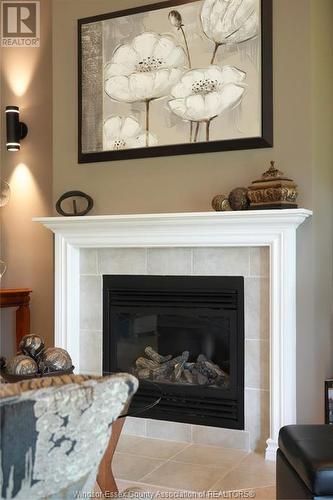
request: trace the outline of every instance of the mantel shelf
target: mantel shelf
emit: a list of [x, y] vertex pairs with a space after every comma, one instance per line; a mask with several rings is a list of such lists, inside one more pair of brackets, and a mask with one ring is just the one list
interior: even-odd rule
[[190, 223], [192, 221], [203, 221], [215, 223], [231, 223], [235, 224], [246, 221], [257, 221], [261, 223], [273, 221], [286, 223], [288, 221], [293, 224], [303, 220], [312, 215], [312, 211], [304, 208], [291, 209], [279, 210], [275, 209], [269, 210], [253, 210], [235, 211], [217, 212], [213, 211], [205, 212], [163, 213], [145, 214], [123, 214], [119, 215], [115, 214], [109, 215], [63, 217], [58, 216], [54, 217], [34, 217], [33, 221], [42, 223], [46, 226], [55, 228], [66, 227], [70, 225], [87, 224], [105, 224], [119, 222], [126, 223], [131, 223], [137, 221], [157, 223], [159, 222], [164, 223], [181, 221]]
[[286, 230], [290, 228], [296, 228], [312, 215], [311, 210], [301, 209], [217, 212], [175, 213], [155, 214], [107, 215], [75, 217], [52, 217], [34, 218], [33, 220], [42, 224], [57, 235], [64, 235], [70, 244], [80, 247], [95, 247], [120, 246], [126, 247], [137, 246], [170, 246], [217, 245], [221, 244], [228, 245], [235, 244], [241, 245], [262, 244], [258, 241], [258, 235], [276, 232], [278, 228]]

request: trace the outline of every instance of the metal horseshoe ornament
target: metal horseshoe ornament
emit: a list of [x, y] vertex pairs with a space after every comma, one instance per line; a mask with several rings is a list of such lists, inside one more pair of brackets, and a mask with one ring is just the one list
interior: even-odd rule
[[[69, 191], [65, 193], [60, 197], [56, 203], [56, 209], [59, 214], [67, 217], [74, 216], [83, 216], [89, 213], [93, 207], [94, 203], [92, 198], [87, 194], [83, 192], [73, 190], [75, 191]], [[72, 198], [72, 203], [73, 211], [65, 211], [62, 207], [63, 202]], [[86, 202], [86, 207], [80, 210], [78, 208], [77, 198], [83, 198]]]

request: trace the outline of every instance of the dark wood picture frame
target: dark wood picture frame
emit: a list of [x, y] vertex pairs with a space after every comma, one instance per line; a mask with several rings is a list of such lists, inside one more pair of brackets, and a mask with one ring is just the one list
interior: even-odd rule
[[330, 416], [329, 397], [329, 392], [330, 388], [333, 392], [333, 379], [325, 381], [325, 423], [333, 425], [333, 415]]
[[186, 154], [265, 148], [273, 147], [273, 37], [272, 0], [261, 0], [261, 94], [262, 114], [261, 118], [262, 128], [262, 136], [255, 137], [180, 144], [155, 146], [120, 150], [93, 152], [82, 152], [82, 26], [86, 24], [146, 12], [193, 2], [195, 0], [171, 0], [167, 1], [81, 19], [78, 20], [78, 163], [91, 163], [95, 162], [152, 157], [181, 155]]

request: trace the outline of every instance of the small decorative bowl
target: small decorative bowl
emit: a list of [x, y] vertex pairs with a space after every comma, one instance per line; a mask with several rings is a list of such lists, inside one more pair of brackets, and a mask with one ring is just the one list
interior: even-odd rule
[[16, 375], [8, 374], [6, 371], [5, 367], [1, 368], [0, 373], [1, 377], [7, 382], [10, 383], [14, 383], [19, 382], [23, 380], [25, 380], [37, 378], [48, 377], [66, 375], [72, 374], [74, 370], [74, 366], [67, 370], [58, 371], [56, 371], [49, 373], [38, 373], [27, 375]]

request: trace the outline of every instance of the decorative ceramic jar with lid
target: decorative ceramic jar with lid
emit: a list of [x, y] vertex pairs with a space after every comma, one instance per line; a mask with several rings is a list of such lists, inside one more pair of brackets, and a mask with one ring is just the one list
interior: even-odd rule
[[275, 162], [271, 161], [270, 168], [263, 174], [261, 178], [253, 182], [248, 188], [248, 197], [250, 201], [250, 209], [278, 209], [297, 208], [296, 200], [298, 195], [297, 186], [293, 180], [285, 176], [284, 173], [275, 167]]

